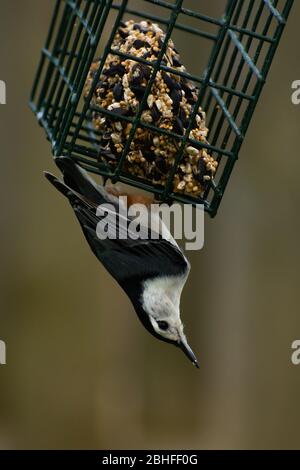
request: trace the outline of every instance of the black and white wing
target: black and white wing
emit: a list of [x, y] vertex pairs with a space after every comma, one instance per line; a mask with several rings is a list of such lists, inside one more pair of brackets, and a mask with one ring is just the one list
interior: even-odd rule
[[[120, 212], [119, 202], [118, 198], [109, 196], [103, 187], [97, 187], [85, 172], [68, 157], [58, 157], [56, 161], [64, 176], [64, 182], [49, 173], [45, 173], [48, 180], [63, 194], [68, 198], [79, 222], [92, 251], [109, 272], [130, 296], [135, 284], [144, 280], [161, 276], [179, 276], [185, 280], [188, 275], [190, 266], [187, 260], [175, 242], [164, 238], [160, 232], [154, 240], [152, 237], [153, 233], [146, 227], [141, 226], [139, 231], [143, 236], [139, 238], [129, 229], [133, 220], [126, 214]], [[106, 219], [107, 232], [115, 234], [116, 238], [98, 236], [104, 216]], [[111, 213], [109, 207], [104, 214], [98, 216], [97, 207], [102, 204], [113, 206]], [[124, 237], [124, 230], [128, 231]]]

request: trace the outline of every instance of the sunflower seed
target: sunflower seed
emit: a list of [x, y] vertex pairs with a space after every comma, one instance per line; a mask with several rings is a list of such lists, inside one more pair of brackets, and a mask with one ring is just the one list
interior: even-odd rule
[[196, 102], [197, 98], [195, 98], [195, 96], [193, 92], [195, 89], [196, 88], [191, 89], [190, 86], [189, 86], [183, 81], [181, 85], [182, 88], [185, 93], [185, 96], [187, 100], [190, 104], [194, 104]]
[[142, 81], [142, 79], [148, 79], [150, 76], [151, 72], [150, 68], [143, 64], [135, 64], [132, 68], [131, 74], [131, 78], [130, 82], [134, 85], [140, 85]]
[[181, 90], [173, 89], [170, 94], [170, 96], [173, 102], [173, 112], [175, 115], [178, 114], [179, 109], [181, 100], [182, 100], [182, 94]]
[[130, 114], [129, 110], [127, 108], [117, 107], [119, 108], [114, 108], [113, 111], [115, 114], [122, 116], [125, 116]]
[[181, 106], [179, 112], [179, 117], [182, 123], [184, 128], [187, 128], [189, 123], [189, 121], [183, 108]]
[[117, 64], [115, 65], [111, 65], [110, 68], [103, 71], [103, 74], [107, 76], [108, 77], [115, 75], [119, 75], [121, 78], [125, 73], [125, 67], [121, 64]]
[[173, 57], [173, 65], [176, 67], [180, 67], [182, 66], [181, 62], [180, 62], [178, 57], [174, 56]]
[[160, 157], [158, 157], [155, 162], [158, 169], [160, 171], [163, 173], [166, 173], [167, 169], [167, 167], [166, 160], [164, 158]]
[[127, 30], [120, 28], [119, 27], [118, 32], [120, 35], [122, 39], [126, 39], [127, 38], [129, 33], [128, 32]]
[[176, 83], [166, 72], [162, 71], [162, 77], [165, 83], [170, 90], [172, 90], [176, 87]]
[[145, 92], [146, 87], [144, 86], [131, 85], [130, 88], [131, 90], [135, 95], [139, 101], [142, 100], [143, 97]]
[[115, 99], [115, 100], [120, 101], [123, 99], [124, 93], [123, 87], [121, 83], [118, 83], [114, 86], [113, 91], [113, 95]]
[[204, 158], [200, 158], [198, 164], [198, 174], [197, 172], [195, 173], [194, 171], [194, 176], [196, 180], [203, 184], [203, 178], [206, 174], [207, 172], [206, 168], [206, 164], [203, 159]]
[[133, 30], [136, 30], [141, 31], [142, 28], [141, 27], [139, 23], [135, 23], [133, 26]]
[[183, 126], [181, 120], [177, 117], [175, 117], [173, 125], [173, 129], [175, 133], [182, 135], [183, 135], [184, 131]]
[[152, 107], [150, 111], [154, 122], [156, 122], [160, 119], [161, 115], [161, 114], [158, 109], [155, 102], [154, 102]]
[[141, 71], [142, 75], [143, 78], [148, 79], [150, 78], [151, 72], [151, 68], [148, 66], [144, 64], [140, 64]]
[[143, 47], [149, 48], [150, 47], [151, 47], [149, 43], [146, 41], [140, 40], [138, 39], [134, 41], [132, 45], [134, 48], [138, 50], [139, 49]]

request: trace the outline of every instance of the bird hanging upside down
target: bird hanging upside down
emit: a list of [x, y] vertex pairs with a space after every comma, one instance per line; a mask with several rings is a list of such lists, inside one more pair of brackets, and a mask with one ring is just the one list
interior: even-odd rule
[[[150, 237], [150, 231], [148, 237], [131, 237], [130, 228], [127, 237], [122, 236], [120, 226], [124, 227], [124, 219], [122, 224], [115, 223], [122, 219], [121, 211], [122, 199], [121, 194], [114, 188], [106, 188], [97, 184], [90, 176], [69, 157], [57, 157], [55, 161], [63, 175], [63, 181], [45, 171], [46, 178], [69, 200], [91, 249], [99, 260], [124, 290], [130, 299], [140, 320], [148, 331], [157, 338], [181, 348], [194, 365], [198, 368], [198, 362], [186, 339], [180, 317], [180, 301], [181, 293], [188, 276], [190, 269], [189, 263], [165, 225], [159, 220], [161, 229], [157, 238]], [[117, 238], [112, 238], [99, 235], [99, 224], [101, 217], [98, 209], [103, 205], [113, 205], [119, 218], [108, 218], [109, 222], [108, 232], [117, 233]], [[142, 204], [145, 218], [149, 216], [149, 209], [150, 199], [139, 196], [130, 195], [127, 201], [128, 205], [137, 203]], [[126, 227], [130, 226], [131, 219], [127, 212], [125, 219]]]

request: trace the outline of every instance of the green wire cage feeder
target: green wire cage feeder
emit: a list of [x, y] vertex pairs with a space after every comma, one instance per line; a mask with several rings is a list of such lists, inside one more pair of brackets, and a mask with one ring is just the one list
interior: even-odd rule
[[158, 199], [169, 203], [173, 201], [204, 205], [206, 211], [212, 216], [216, 214], [262, 89], [294, 0], [224, 0], [222, 11], [216, 11], [222, 2], [195, 0], [57, 0], [47, 40], [42, 55], [33, 87], [30, 104], [51, 143], [54, 155], [69, 155], [89, 171], [154, 193]]

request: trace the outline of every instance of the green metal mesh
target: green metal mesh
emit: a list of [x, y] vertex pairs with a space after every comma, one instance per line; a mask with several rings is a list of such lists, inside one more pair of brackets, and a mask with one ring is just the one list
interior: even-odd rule
[[[51, 142], [54, 155], [70, 155], [89, 171], [153, 192], [161, 200], [168, 202], [203, 203], [207, 212], [212, 216], [216, 214], [262, 89], [294, 0], [234, 0], [224, 1], [225, 13], [218, 18], [206, 15], [199, 11], [205, 2], [200, 1], [186, 2], [182, 0], [124, 0], [117, 2], [110, 0], [57, 0], [47, 40], [41, 57], [30, 100], [30, 105]], [[144, 96], [135, 117], [121, 117], [106, 109], [95, 107], [91, 100], [107, 57], [111, 53], [150, 65], [152, 72]], [[141, 116], [156, 75], [159, 69], [181, 75], [193, 81], [199, 89], [198, 98], [187, 131], [182, 135], [141, 122]], [[180, 141], [180, 148], [165, 187], [157, 187], [150, 182], [134, 177], [123, 171], [124, 161], [138, 127], [147, 128], [173, 137]], [[156, 61], [152, 62], [110, 49], [121, 20], [136, 19], [149, 19], [159, 24], [166, 34], [165, 40]], [[199, 149], [205, 148], [220, 162], [215, 178], [209, 183], [202, 197], [197, 198], [173, 192], [173, 179], [187, 143]], [[133, 123], [131, 131], [116, 168], [112, 169], [99, 160], [97, 146], [102, 135], [95, 130], [91, 131], [91, 113], [95, 110], [103, 115]], [[204, 51], [209, 53], [204, 67], [196, 73], [181, 72], [165, 66], [162, 62], [168, 39], [177, 33], [192, 45], [198, 40], [194, 55], [194, 62], [197, 66], [197, 55]], [[201, 143], [189, 137], [199, 105], [206, 112], [209, 131], [208, 137], [209, 143]], [[84, 85], [92, 62], [99, 59], [99, 48], [102, 44], [100, 65], [88, 96], [83, 98]], [[195, 5], [192, 10], [186, 7], [187, 2]], [[180, 44], [177, 40], [176, 44], [180, 53]], [[204, 43], [199, 49], [199, 40]]]

